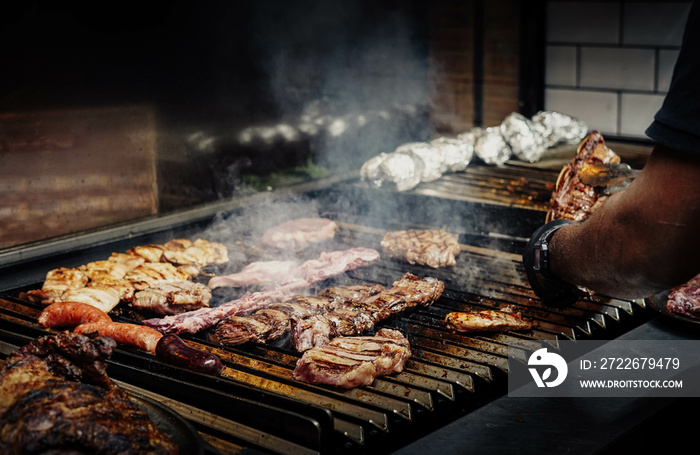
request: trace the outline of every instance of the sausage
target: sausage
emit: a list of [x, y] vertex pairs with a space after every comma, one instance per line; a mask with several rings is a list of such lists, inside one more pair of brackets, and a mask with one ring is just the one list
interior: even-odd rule
[[167, 363], [194, 371], [212, 375], [219, 375], [224, 366], [218, 356], [207, 352], [195, 349], [189, 346], [178, 336], [174, 334], [166, 334], [158, 342], [156, 348], [156, 354], [157, 358]]
[[85, 334], [93, 332], [97, 332], [101, 336], [106, 336], [112, 338], [120, 344], [138, 348], [146, 351], [155, 354], [156, 346], [158, 342], [163, 336], [163, 334], [154, 329], [143, 325], [114, 322], [95, 322], [78, 325], [74, 330], [75, 333]]
[[42, 326], [50, 328], [61, 327], [74, 327], [85, 323], [104, 322], [112, 322], [111, 318], [102, 310], [86, 303], [78, 302], [56, 302], [46, 307], [38, 317], [38, 321]]

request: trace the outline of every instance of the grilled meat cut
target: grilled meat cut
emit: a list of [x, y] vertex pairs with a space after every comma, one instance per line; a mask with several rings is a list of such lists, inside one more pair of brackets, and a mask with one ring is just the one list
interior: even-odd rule
[[[301, 352], [328, 342], [335, 337], [356, 335], [369, 331], [378, 323], [401, 311], [419, 305], [428, 306], [441, 296], [445, 284], [433, 277], [419, 278], [412, 274], [407, 273], [394, 282], [392, 288], [387, 289], [380, 285], [357, 285], [332, 287], [324, 289], [315, 296], [297, 296], [288, 303], [276, 304], [267, 308], [279, 310], [285, 314], [290, 322], [292, 344], [297, 351]], [[263, 343], [275, 338], [269, 334], [272, 328], [266, 326], [266, 320], [254, 314], [247, 316], [239, 316], [225, 319], [217, 325], [216, 333], [219, 342], [225, 345], [235, 345], [247, 342]], [[281, 336], [284, 332], [280, 331], [276, 336]]]
[[113, 287], [95, 283], [79, 289], [71, 289], [65, 292], [58, 297], [46, 300], [42, 303], [46, 304], [69, 301], [74, 302], [81, 302], [89, 304], [107, 313], [113, 309], [120, 301], [121, 296], [119, 290]]
[[220, 343], [224, 345], [233, 346], [248, 342], [261, 343], [276, 339], [289, 330], [290, 326], [290, 317], [282, 311], [271, 309], [262, 309], [249, 316], [244, 317], [232, 316], [223, 321], [216, 326], [215, 334]]
[[173, 265], [169, 263], [152, 262], [146, 262], [127, 273], [125, 278], [131, 282], [136, 290], [142, 290], [152, 286], [158, 282], [169, 280], [175, 281], [180, 280], [188, 280], [190, 275], [177, 268]]
[[528, 330], [532, 328], [532, 322], [522, 319], [522, 314], [508, 311], [486, 310], [473, 312], [454, 312], [447, 314], [445, 320], [448, 326], [462, 332], [504, 331], [515, 330]]
[[63, 332], [38, 338], [9, 356], [0, 372], [0, 453], [13, 454], [48, 453], [135, 454], [178, 454], [178, 448], [167, 434], [158, 429], [148, 416], [137, 408], [128, 394], [118, 387], [106, 374], [106, 361], [111, 355], [116, 343], [108, 338], [95, 338]]
[[232, 274], [212, 277], [208, 283], [209, 288], [214, 289], [220, 287], [244, 287], [258, 285], [269, 285], [287, 277], [295, 271], [299, 265], [297, 261], [259, 261], [248, 264], [241, 271]]
[[407, 261], [411, 264], [427, 265], [431, 267], [436, 268], [455, 265], [456, 261], [455, 256], [459, 254], [461, 248], [458, 241], [458, 237], [441, 229], [417, 230], [411, 229], [400, 231], [388, 232], [380, 243], [384, 252], [393, 258]]
[[697, 275], [686, 283], [671, 290], [667, 300], [666, 307], [669, 312], [682, 315], [696, 319], [700, 319], [700, 275]]
[[144, 323], [164, 333], [194, 333], [213, 326], [226, 317], [249, 313], [267, 307], [272, 304], [287, 301], [296, 293], [314, 283], [360, 267], [369, 265], [379, 259], [379, 254], [376, 250], [358, 247], [350, 249], [321, 254], [318, 259], [309, 260], [300, 265], [298, 273], [270, 289], [247, 294], [242, 297], [222, 304], [214, 308], [205, 308], [177, 315], [145, 320]]
[[572, 160], [564, 166], [558, 178], [551, 198], [550, 209], [546, 217], [546, 222], [558, 219], [566, 219], [581, 221], [587, 218], [607, 197], [600, 188], [585, 184], [580, 179], [579, 175], [588, 165], [618, 163], [622, 160], [619, 156], [606, 146], [603, 136], [597, 131], [592, 131], [580, 144], [576, 154]]
[[27, 297], [34, 301], [42, 303], [50, 303], [61, 298], [64, 293], [69, 290], [83, 288], [89, 283], [89, 277], [85, 272], [76, 268], [62, 267], [48, 271], [41, 289], [37, 290], [31, 290], [27, 292]]
[[400, 332], [389, 329], [380, 329], [375, 336], [336, 337], [327, 344], [307, 350], [297, 362], [293, 375], [296, 380], [314, 384], [325, 384], [345, 388], [352, 388], [370, 384], [378, 377], [402, 371], [405, 363], [411, 354], [409, 343]]
[[136, 292], [131, 302], [131, 306], [138, 310], [143, 310], [160, 315], [172, 315], [194, 310], [208, 306], [210, 300], [212, 295], [210, 289], [203, 284], [185, 280], [165, 280], [154, 282], [152, 285]]
[[300, 250], [314, 243], [318, 243], [333, 238], [338, 228], [337, 224], [331, 220], [320, 218], [300, 218], [302, 219], [291, 220], [269, 229], [262, 235], [261, 242], [264, 246], [292, 250]]

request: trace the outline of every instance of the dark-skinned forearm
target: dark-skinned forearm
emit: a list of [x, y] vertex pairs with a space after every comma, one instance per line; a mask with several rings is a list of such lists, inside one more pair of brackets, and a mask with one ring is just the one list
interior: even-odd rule
[[612, 297], [631, 298], [644, 297], [684, 282], [700, 271], [700, 183], [700, 159], [668, 150], [656, 148], [640, 176], [626, 190], [611, 197], [583, 223], [560, 229], [551, 240], [552, 273], [564, 280]]

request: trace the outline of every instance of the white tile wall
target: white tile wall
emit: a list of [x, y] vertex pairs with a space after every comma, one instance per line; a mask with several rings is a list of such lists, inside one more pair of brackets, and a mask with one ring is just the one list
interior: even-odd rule
[[650, 49], [611, 48], [590, 47], [581, 47], [581, 75], [580, 86], [613, 89], [642, 90], [653, 91], [655, 78], [655, 51]]
[[635, 94], [621, 93], [620, 124], [620, 129], [619, 133], [623, 136], [636, 137], [642, 138], [647, 136], [643, 133], [653, 120], [654, 116], [661, 106], [664, 99], [664, 95], [646, 94]]
[[577, 65], [576, 60], [577, 48], [574, 46], [547, 46], [546, 53], [546, 79], [545, 83], [548, 85], [557, 85], [576, 86]]
[[691, 1], [612, 1], [600, 2], [549, 0], [547, 4], [545, 82], [545, 109], [559, 111], [579, 118], [604, 134], [620, 137], [645, 138], [644, 132], [662, 103], [671, 81], [673, 70], [679, 51]]
[[679, 54], [679, 50], [659, 50], [658, 71], [658, 81], [656, 90], [660, 92], [667, 92], [670, 84], [674, 67]]
[[690, 7], [690, 2], [630, 2], [624, 4], [623, 25], [623, 44], [638, 45], [667, 46], [681, 46], [683, 33]]
[[601, 92], [581, 90], [551, 89], [545, 89], [545, 101], [546, 109], [564, 113], [582, 120], [586, 122], [590, 129], [595, 129], [604, 134], [617, 134], [618, 105], [616, 92]]
[[549, 2], [547, 9], [547, 42], [579, 43], [602, 43], [615, 44], [619, 43], [620, 35], [619, 6], [617, 2]]

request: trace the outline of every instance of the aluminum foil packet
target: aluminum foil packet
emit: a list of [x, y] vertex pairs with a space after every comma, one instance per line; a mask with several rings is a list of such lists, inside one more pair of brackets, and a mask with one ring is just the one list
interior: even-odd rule
[[459, 172], [465, 170], [474, 155], [474, 137], [472, 133], [471, 138], [463, 138], [465, 139], [442, 137], [433, 140], [429, 143], [437, 152], [441, 158], [446, 172]]
[[483, 161], [487, 164], [496, 165], [503, 165], [512, 155], [512, 150], [501, 133], [501, 129], [499, 125], [498, 127], [489, 127], [478, 133], [475, 144], [475, 154]]
[[411, 189], [419, 184], [424, 173], [424, 162], [420, 157], [409, 150], [409, 151], [396, 152], [385, 154], [381, 154], [365, 162], [361, 168], [360, 174], [363, 181], [367, 181], [375, 186], [380, 187], [386, 183], [391, 183], [395, 184], [398, 191], [406, 191]]
[[414, 154], [423, 164], [423, 171], [420, 177], [420, 182], [426, 182], [433, 181], [441, 177], [446, 170], [446, 166], [442, 156], [437, 149], [428, 143], [418, 142], [420, 143], [409, 143], [401, 146], [396, 149], [395, 153]]
[[545, 152], [549, 146], [548, 140], [543, 131], [535, 127], [532, 121], [518, 113], [510, 113], [500, 125], [500, 131], [503, 137], [510, 147], [513, 153], [518, 159], [532, 163], [538, 161]]
[[532, 126], [543, 134], [549, 147], [562, 143], [578, 143], [583, 140], [588, 133], [589, 129], [588, 125], [583, 121], [562, 113], [553, 111], [540, 111], [532, 117]]

